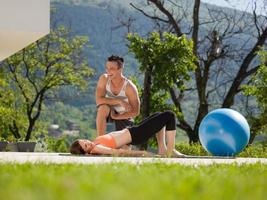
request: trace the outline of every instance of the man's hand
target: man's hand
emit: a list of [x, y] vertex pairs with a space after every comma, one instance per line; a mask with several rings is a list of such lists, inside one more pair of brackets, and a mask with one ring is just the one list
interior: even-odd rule
[[119, 102], [120, 106], [121, 106], [126, 109], [124, 110], [127, 112], [131, 110], [132, 109], [130, 104], [128, 102], [121, 100]]
[[115, 119], [119, 119], [119, 114], [116, 114], [114, 109], [111, 109], [111, 110], [110, 114], [111, 118], [117, 120]]

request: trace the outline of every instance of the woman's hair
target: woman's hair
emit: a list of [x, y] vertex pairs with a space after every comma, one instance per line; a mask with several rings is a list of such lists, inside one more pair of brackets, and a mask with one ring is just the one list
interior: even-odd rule
[[85, 154], [86, 153], [82, 147], [79, 142], [79, 140], [75, 140], [71, 145], [70, 148], [70, 152], [73, 154]]
[[119, 68], [122, 68], [123, 67], [124, 59], [122, 57], [114, 55], [111, 55], [110, 58], [109, 56], [107, 60], [111, 62], [116, 62], [118, 64]]

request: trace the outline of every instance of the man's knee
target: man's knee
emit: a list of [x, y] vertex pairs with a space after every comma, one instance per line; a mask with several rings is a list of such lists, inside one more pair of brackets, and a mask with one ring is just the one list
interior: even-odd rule
[[101, 104], [103, 105], [99, 105], [97, 111], [98, 116], [100, 113], [100, 115], [104, 115], [105, 117], [109, 117], [108, 116], [110, 112], [110, 106], [105, 104]]

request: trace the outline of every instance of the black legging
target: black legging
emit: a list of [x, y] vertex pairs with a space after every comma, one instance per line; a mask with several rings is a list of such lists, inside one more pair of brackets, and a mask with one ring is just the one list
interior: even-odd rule
[[170, 131], [172, 130], [176, 130], [176, 118], [175, 114], [171, 111], [167, 111], [163, 112], [157, 112], [146, 118], [138, 125], [133, 126], [129, 128], [128, 129], [131, 135], [132, 139], [132, 140], [131, 144], [135, 145], [144, 143], [151, 137], [161, 130], [164, 126], [166, 126], [166, 130]]

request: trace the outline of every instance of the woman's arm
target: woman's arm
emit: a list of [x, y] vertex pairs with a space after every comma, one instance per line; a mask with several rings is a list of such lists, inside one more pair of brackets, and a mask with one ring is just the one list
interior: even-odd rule
[[96, 145], [91, 152], [91, 154], [111, 155], [118, 156], [152, 156], [155, 154], [145, 151], [127, 150], [125, 149], [115, 149], [103, 146], [104, 145]]

